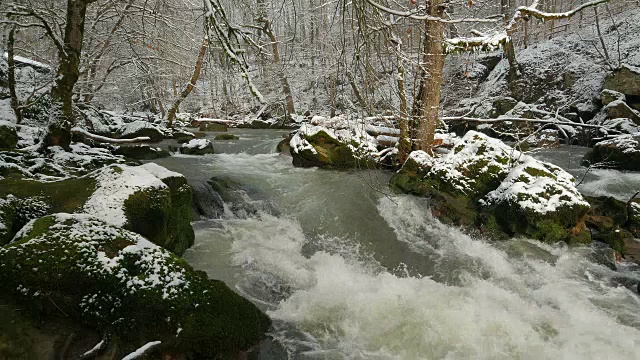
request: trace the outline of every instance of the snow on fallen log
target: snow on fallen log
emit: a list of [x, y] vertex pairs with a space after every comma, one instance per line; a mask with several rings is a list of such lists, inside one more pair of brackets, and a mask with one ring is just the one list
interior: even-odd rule
[[98, 142], [120, 144], [131, 143], [146, 142], [152, 140], [148, 137], [139, 137], [131, 139], [119, 139], [111, 138], [95, 134], [89, 132], [84, 129], [77, 127], [75, 127], [70, 130], [72, 134], [80, 135]]
[[155, 342], [150, 342], [144, 345], [138, 349], [124, 357], [122, 360], [131, 360], [136, 359], [140, 357], [146, 353], [146, 352], [160, 344], [161, 344], [161, 341], [153, 341]]
[[397, 136], [400, 134], [400, 130], [398, 129], [387, 127], [378, 126], [372, 125], [366, 125], [365, 130], [369, 135], [375, 136], [382, 135], [393, 136]]

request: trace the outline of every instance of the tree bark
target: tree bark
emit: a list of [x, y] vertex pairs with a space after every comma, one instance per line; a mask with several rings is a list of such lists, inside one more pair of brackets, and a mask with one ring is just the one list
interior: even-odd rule
[[200, 76], [205, 55], [209, 46], [209, 40], [208, 36], [205, 36], [199, 53], [196, 62], [192, 76], [189, 83], [183, 90], [170, 109], [168, 113], [168, 127], [171, 128], [173, 127], [173, 123], [175, 119], [176, 113], [180, 105], [193, 90]]
[[[419, 121], [417, 133], [417, 149], [431, 153], [435, 138], [435, 133], [439, 119], [439, 109], [441, 94], [441, 85], [443, 81], [443, 70], [445, 57], [443, 45], [444, 35], [444, 26], [442, 22], [425, 20], [425, 35], [421, 76], [421, 88], [419, 92], [418, 105], [413, 107], [419, 112]], [[442, 18], [444, 14], [443, 0], [432, 0], [428, 2], [429, 8], [429, 15], [440, 18]]]
[[72, 99], [74, 87], [79, 77], [79, 67], [81, 56], [87, 6], [96, 0], [67, 0], [66, 26], [64, 32], [64, 43], [58, 46], [59, 66], [57, 72], [57, 79], [51, 91], [52, 103], [48, 132], [43, 142], [43, 147], [60, 146], [68, 151], [71, 140], [71, 128], [75, 122], [73, 111], [73, 103]]
[[408, 116], [407, 101], [405, 89], [405, 71], [404, 66], [400, 65], [398, 68], [398, 77], [397, 82], [400, 101], [400, 122], [399, 126], [400, 130], [400, 134], [398, 147], [399, 153], [399, 161], [403, 163], [408, 157], [410, 153], [412, 145], [412, 140], [410, 136], [408, 122], [407, 120]]
[[268, 37], [271, 44], [274, 62], [277, 68], [277, 74], [280, 80], [283, 90], [285, 96], [286, 110], [288, 114], [295, 114], [295, 107], [291, 87], [285, 72], [281, 65], [280, 53], [277, 38], [273, 29], [272, 22], [267, 15], [267, 5], [265, 0], [257, 0], [258, 12], [258, 17], [257, 22], [262, 24], [262, 32]]
[[16, 26], [14, 25], [11, 29], [9, 33], [7, 50], [8, 60], [8, 83], [10, 94], [11, 102], [11, 106], [15, 114], [17, 124], [22, 124], [22, 113], [20, 108], [20, 104], [16, 90], [14, 49], [15, 42], [15, 38]]

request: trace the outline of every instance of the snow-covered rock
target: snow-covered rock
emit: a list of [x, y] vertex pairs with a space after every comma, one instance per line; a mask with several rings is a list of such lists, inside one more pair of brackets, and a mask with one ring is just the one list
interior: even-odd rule
[[640, 125], [640, 112], [631, 108], [628, 104], [621, 100], [617, 100], [610, 103], [605, 106], [604, 110], [607, 114], [608, 118], [612, 119], [623, 118], [631, 119], [636, 124]]
[[624, 64], [622, 66], [607, 76], [603, 84], [603, 88], [615, 91], [627, 95], [640, 96], [640, 67]]
[[194, 270], [181, 259], [137, 234], [111, 225], [90, 215], [72, 214], [54, 214], [32, 222], [21, 231], [9, 245], [0, 248], [0, 292], [14, 296], [35, 309], [46, 309], [52, 304], [64, 311], [69, 321], [76, 321], [97, 331], [119, 336], [125, 341], [130, 337], [144, 343], [161, 340], [165, 350], [188, 354], [195, 353], [201, 356], [214, 357], [219, 353], [242, 350], [259, 341], [270, 326], [270, 319], [253, 304], [238, 295], [222, 282], [208, 279], [205, 273]]
[[389, 146], [388, 140], [384, 145], [366, 131], [372, 127], [366, 120], [340, 117], [325, 119], [316, 116], [315, 121], [318, 125], [304, 124], [293, 134], [289, 142], [294, 166], [305, 167], [314, 167], [355, 168], [373, 166], [379, 163], [384, 155], [383, 150]]
[[122, 125], [118, 130], [119, 137], [127, 139], [135, 138], [140, 137], [149, 137], [152, 142], [159, 142], [163, 140], [165, 136], [163, 131], [155, 125], [147, 121], [141, 120], [136, 120], [136, 121]]
[[584, 236], [582, 229], [572, 230], [580, 223], [582, 216], [589, 210], [589, 205], [575, 187], [573, 177], [560, 168], [548, 163], [541, 162], [508, 146], [500, 141], [474, 131], [470, 131], [455, 142], [451, 151], [441, 156], [432, 156], [420, 151], [413, 152], [403, 167], [391, 181], [392, 186], [404, 192], [435, 198], [438, 203], [433, 213], [441, 219], [471, 227], [479, 227], [486, 231], [500, 231], [508, 235], [523, 234], [538, 239], [553, 241], [574, 239], [577, 235]]
[[96, 181], [95, 190], [84, 204], [82, 211], [88, 214], [100, 214], [101, 219], [112, 225], [128, 229], [144, 236], [153, 242], [178, 254], [182, 254], [194, 242], [194, 233], [190, 223], [190, 212], [192, 201], [192, 191], [186, 180], [181, 174], [170, 171], [154, 163], [148, 163], [141, 166], [116, 165], [104, 168], [91, 175]]
[[186, 143], [182, 144], [180, 148], [180, 153], [188, 155], [199, 155], [212, 154], [214, 153], [214, 149], [213, 145], [211, 141], [207, 139], [193, 139]]
[[592, 166], [604, 168], [612, 168], [626, 170], [640, 171], [640, 135], [636, 133], [632, 135], [623, 135], [597, 143], [590, 152], [586, 154], [583, 160], [583, 165], [588, 166]]

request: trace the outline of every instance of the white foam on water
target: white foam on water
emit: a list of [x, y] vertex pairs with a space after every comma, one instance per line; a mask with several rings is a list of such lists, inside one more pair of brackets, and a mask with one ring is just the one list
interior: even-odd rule
[[[398, 197], [392, 200], [381, 199], [379, 212], [395, 231], [399, 240], [409, 244], [414, 251], [425, 254], [425, 262], [435, 258], [437, 271], [457, 272], [456, 282], [435, 282], [428, 273], [421, 277], [402, 277], [383, 269], [361, 256], [350, 256], [349, 252], [358, 252], [357, 247], [349, 248], [344, 241], [335, 247], [336, 239], [322, 238], [313, 240], [329, 242], [327, 248], [308, 257], [302, 255], [304, 245], [309, 242], [297, 221], [264, 215], [257, 219], [239, 220], [224, 225], [233, 237], [232, 252], [233, 263], [243, 267], [248, 274], [278, 279], [290, 289], [281, 301], [272, 303], [269, 315], [279, 324], [287, 324], [300, 334], [298, 341], [306, 350], [295, 358], [327, 359], [640, 359], [640, 326], [637, 297], [626, 289], [609, 286], [601, 279], [602, 267], [588, 262], [580, 252], [562, 247], [540, 246], [537, 250], [549, 256], [509, 257], [506, 251], [487, 242], [466, 236], [458, 230], [435, 221], [420, 200], [408, 197]], [[273, 337], [292, 348], [291, 329], [273, 332]]]
[[592, 169], [587, 176], [587, 179], [577, 188], [586, 195], [597, 196], [612, 196], [625, 201], [629, 199], [638, 191], [640, 191], [640, 173], [636, 172], [626, 172], [614, 170], [600, 169]]

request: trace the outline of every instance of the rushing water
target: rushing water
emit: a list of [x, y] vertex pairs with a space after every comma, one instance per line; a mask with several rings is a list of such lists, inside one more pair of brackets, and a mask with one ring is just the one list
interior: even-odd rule
[[[221, 279], [264, 309], [275, 321], [269, 338], [262, 350], [259, 359], [640, 359], [640, 298], [629, 288], [617, 285], [623, 277], [626, 284], [640, 282], [637, 267], [625, 263], [616, 271], [592, 261], [595, 249], [545, 245], [524, 239], [497, 242], [469, 237], [454, 227], [444, 225], [432, 218], [425, 199], [391, 194], [386, 185], [390, 175], [383, 172], [330, 171], [292, 168], [290, 157], [273, 153], [281, 133], [272, 131], [235, 130], [241, 141], [214, 144], [220, 154], [198, 157], [178, 156], [157, 161], [162, 165], [185, 174], [190, 181], [203, 181], [214, 176], [230, 178], [243, 186], [242, 203], [255, 211], [243, 213], [228, 211], [219, 219], [196, 222], [196, 245], [185, 254], [186, 260], [212, 277]], [[598, 170], [588, 175], [581, 186], [584, 192], [630, 197], [640, 185], [639, 176]], [[579, 150], [568, 149], [537, 154], [540, 159], [566, 161]], [[555, 162], [580, 176], [579, 165]]]

